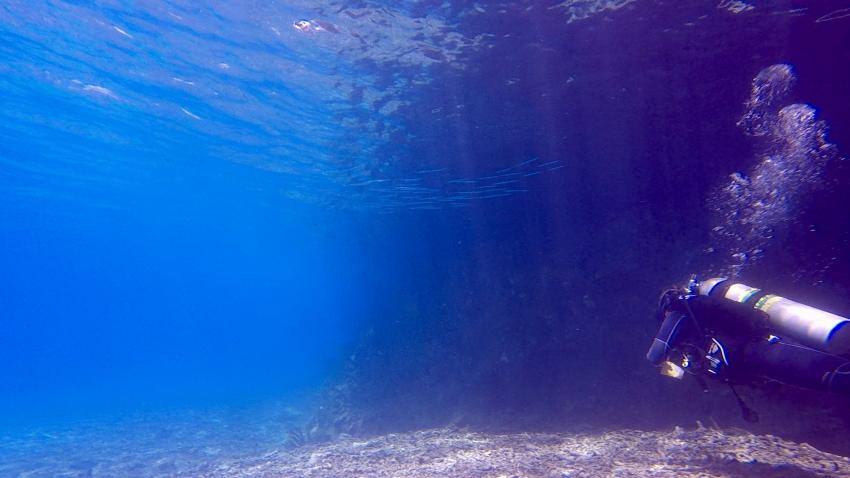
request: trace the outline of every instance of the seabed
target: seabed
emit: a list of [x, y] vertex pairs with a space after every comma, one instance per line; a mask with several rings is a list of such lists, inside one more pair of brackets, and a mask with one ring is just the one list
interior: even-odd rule
[[[440, 429], [385, 435], [368, 438], [343, 437], [331, 443], [306, 445], [296, 448], [252, 448], [243, 438], [231, 451], [221, 435], [183, 430], [175, 436], [172, 431], [158, 439], [155, 433], [138, 443], [130, 435], [113, 441], [103, 435], [53, 437], [57, 441], [52, 447], [28, 447], [5, 440], [0, 472], [1, 476], [40, 477], [343, 477], [391, 477], [395, 478], [464, 477], [512, 478], [516, 477], [575, 478], [608, 477], [781, 477], [796, 478], [819, 477], [850, 477], [850, 459], [820, 451], [811, 446], [792, 442], [768, 435], [754, 435], [742, 430], [699, 427], [691, 430], [678, 428], [666, 432], [625, 430], [594, 434], [525, 433], [498, 434]], [[88, 443], [96, 436], [102, 441]]]

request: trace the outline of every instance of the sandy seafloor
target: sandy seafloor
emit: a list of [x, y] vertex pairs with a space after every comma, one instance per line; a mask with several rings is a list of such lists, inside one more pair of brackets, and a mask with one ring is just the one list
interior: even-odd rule
[[105, 426], [94, 422], [78, 423], [61, 428], [0, 433], [0, 477], [337, 477], [625, 477], [850, 477], [850, 459], [768, 435], [754, 435], [741, 430], [700, 427], [662, 431], [624, 430], [581, 434], [559, 433], [488, 433], [457, 429], [437, 429], [368, 437], [342, 437], [330, 443], [309, 444], [290, 449], [284, 445], [287, 430], [294, 418], [283, 413], [252, 415], [200, 413], [189, 415], [131, 418]]

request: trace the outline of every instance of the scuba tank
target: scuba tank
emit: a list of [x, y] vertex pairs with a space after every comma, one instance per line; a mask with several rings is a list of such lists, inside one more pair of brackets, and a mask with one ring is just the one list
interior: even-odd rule
[[691, 290], [702, 296], [721, 298], [746, 305], [764, 313], [765, 326], [777, 334], [794, 340], [803, 345], [834, 354], [842, 355], [850, 352], [850, 320], [840, 316], [772, 294], [768, 294], [759, 289], [743, 284], [733, 282], [724, 278], [713, 278], [696, 284], [696, 290]]

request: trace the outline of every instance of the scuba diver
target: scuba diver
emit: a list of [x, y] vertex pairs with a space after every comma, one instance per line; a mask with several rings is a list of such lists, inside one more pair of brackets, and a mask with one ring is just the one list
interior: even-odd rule
[[687, 374], [693, 376], [703, 389], [707, 390], [705, 376], [728, 384], [741, 408], [744, 419], [750, 422], [758, 421], [758, 415], [745, 404], [733, 386], [772, 381], [788, 385], [850, 396], [850, 320], [725, 278], [714, 278], [700, 282], [694, 274], [685, 286], [664, 291], [659, 298], [658, 315], [661, 325], [646, 356], [649, 361], [659, 367], [663, 375], [679, 379]]

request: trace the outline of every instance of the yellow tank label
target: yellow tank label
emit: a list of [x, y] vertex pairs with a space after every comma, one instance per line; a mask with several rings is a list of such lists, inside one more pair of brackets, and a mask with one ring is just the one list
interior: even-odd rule
[[751, 297], [756, 293], [760, 291], [760, 289], [755, 288], [747, 286], [743, 284], [732, 284], [727, 290], [725, 294], [725, 298], [729, 299], [734, 301], [743, 303]]
[[766, 295], [759, 300], [755, 305], [755, 308], [767, 313], [771, 307], [779, 301], [783, 300], [782, 296], [770, 295]]

